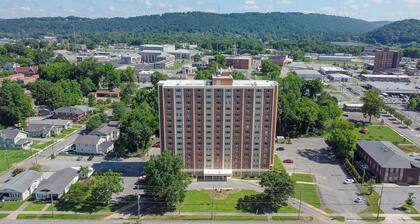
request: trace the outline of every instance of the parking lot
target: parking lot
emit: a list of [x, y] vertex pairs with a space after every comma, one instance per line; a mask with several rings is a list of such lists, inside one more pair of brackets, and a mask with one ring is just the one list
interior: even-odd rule
[[[418, 210], [420, 207], [420, 186], [416, 185], [408, 186], [402, 186], [394, 184], [384, 184], [381, 207], [385, 214], [386, 213], [400, 213], [402, 214], [403, 212], [399, 210], [399, 207], [405, 203], [405, 201], [408, 197], [408, 193], [414, 193], [416, 204], [415, 206]], [[379, 193], [381, 192], [381, 188], [382, 187], [378, 186], [374, 189]]]
[[358, 204], [354, 202], [354, 199], [359, 196], [359, 192], [354, 184], [343, 184], [343, 181], [347, 178], [349, 178], [345, 173], [331, 151], [328, 148], [323, 138], [302, 138], [298, 139], [293, 139], [291, 144], [280, 144], [286, 149], [283, 151], [277, 152], [282, 160], [289, 159], [293, 160], [293, 164], [284, 164], [288, 172], [300, 172], [311, 173], [315, 176], [315, 180], [319, 188], [321, 200], [325, 208], [329, 208], [338, 213], [348, 213], [351, 217], [351, 213], [356, 213], [367, 207], [362, 203]]

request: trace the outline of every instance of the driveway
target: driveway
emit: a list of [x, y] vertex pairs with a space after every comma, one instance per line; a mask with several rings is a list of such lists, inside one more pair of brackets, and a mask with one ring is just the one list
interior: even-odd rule
[[327, 149], [327, 145], [323, 138], [301, 138], [297, 139], [293, 139], [291, 144], [281, 144], [286, 149], [283, 151], [277, 152], [282, 160], [287, 159], [295, 160], [293, 164], [285, 164], [286, 170], [289, 172], [300, 172], [311, 173], [315, 176], [315, 180], [319, 188], [321, 200], [326, 208], [330, 208], [337, 213], [345, 213], [353, 215], [367, 206], [354, 203], [353, 200], [357, 197], [359, 193], [355, 185], [351, 184], [344, 186], [343, 181], [348, 177], [343, 170], [339, 162], [334, 157], [331, 151]]
[[213, 188], [217, 189], [220, 188], [225, 189], [229, 188], [240, 189], [247, 189], [254, 190], [260, 192], [262, 191], [261, 187], [257, 184], [259, 183], [254, 183], [246, 181], [231, 179], [230, 179], [226, 181], [209, 181], [211, 182], [204, 181], [200, 181], [192, 182], [188, 187], [188, 189], [198, 189], [196, 190], [203, 189], [209, 189]]

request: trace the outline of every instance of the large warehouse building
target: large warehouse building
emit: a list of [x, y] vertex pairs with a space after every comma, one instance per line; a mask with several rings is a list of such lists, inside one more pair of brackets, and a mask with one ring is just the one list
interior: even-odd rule
[[230, 176], [236, 176], [257, 175], [270, 169], [273, 163], [274, 157], [278, 86], [277, 82], [261, 80], [233, 80], [229, 73], [221, 72], [210, 80], [169, 80], [159, 82], [159, 102], [161, 149], [170, 151], [183, 157], [185, 171], [197, 175], [202, 179], [223, 180]]

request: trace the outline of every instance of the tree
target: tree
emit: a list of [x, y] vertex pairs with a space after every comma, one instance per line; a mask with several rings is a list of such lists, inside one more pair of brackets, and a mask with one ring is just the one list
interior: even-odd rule
[[50, 106], [53, 93], [52, 92], [52, 87], [53, 83], [49, 81], [40, 79], [35, 82], [27, 84], [27, 88], [31, 91], [32, 97], [34, 97], [36, 101], [36, 104], [41, 105], [46, 105]]
[[9, 80], [5, 80], [2, 84], [0, 91], [0, 124], [6, 126], [13, 126], [17, 124], [24, 124], [26, 118], [34, 115], [35, 113], [32, 107], [31, 98], [25, 95], [23, 90], [21, 86], [17, 83]]
[[112, 194], [122, 192], [124, 188], [122, 179], [121, 174], [112, 171], [108, 171], [97, 175], [93, 177], [93, 184], [90, 196], [87, 200], [91, 202], [92, 204], [97, 205], [105, 205], [109, 203], [112, 198]]
[[198, 53], [193, 56], [193, 61], [196, 62], [201, 61], [201, 54]]
[[40, 164], [34, 163], [32, 163], [31, 167], [29, 169], [40, 172], [42, 172], [43, 168]]
[[156, 72], [152, 74], [151, 78], [151, 82], [155, 88], [156, 86], [157, 88], [157, 83], [162, 80], [166, 80], [169, 79], [169, 76], [160, 72]]
[[414, 206], [415, 205], [415, 201], [416, 197], [415, 198], [414, 193], [410, 192], [409, 194], [408, 192], [408, 197], [405, 202], [406, 204], [410, 206]]
[[61, 80], [57, 82], [52, 86], [52, 100], [51, 98], [53, 108], [57, 108], [67, 106], [71, 106], [79, 104], [83, 101], [83, 95], [78, 82], [74, 80]]
[[266, 76], [270, 76], [273, 80], [279, 76], [281, 71], [281, 67], [270, 60], [263, 60], [261, 63], [261, 71], [262, 75]]
[[378, 92], [374, 90], [368, 90], [362, 98], [363, 104], [362, 111], [364, 115], [365, 116], [369, 116], [369, 123], [371, 123], [372, 116], [374, 116], [378, 118], [380, 117], [380, 114], [384, 106], [384, 103]]
[[129, 112], [122, 122], [121, 127], [121, 133], [120, 137], [117, 141], [117, 149], [121, 154], [125, 154], [128, 152], [138, 152], [146, 150], [147, 146], [152, 135], [154, 134], [158, 127], [158, 119], [156, 114], [152, 108], [145, 102], [144, 102]]
[[304, 95], [312, 98], [313, 97], [322, 92], [323, 92], [323, 85], [321, 81], [317, 79], [313, 80], [307, 80], [303, 82], [302, 89], [302, 95]]
[[97, 105], [96, 98], [94, 94], [89, 94], [88, 97], [88, 103], [89, 107], [95, 107]]
[[289, 175], [285, 172], [269, 171], [261, 175], [261, 179], [260, 184], [264, 191], [263, 193], [254, 195], [248, 195], [243, 198], [239, 199], [237, 204], [237, 208], [246, 212], [262, 212], [268, 210], [272, 211], [277, 212], [279, 208], [287, 205], [287, 201], [294, 193], [294, 182]]
[[73, 205], [74, 207], [79, 208], [83, 207], [86, 203], [87, 199], [91, 196], [92, 187], [90, 182], [86, 182], [82, 183], [83, 182], [77, 182], [71, 186], [69, 191], [64, 195], [64, 201]]
[[306, 97], [304, 97], [299, 101], [297, 111], [297, 115], [300, 119], [300, 123], [301, 127], [300, 129], [302, 133], [308, 134], [310, 130], [314, 129], [319, 116], [320, 110], [318, 105], [312, 100]]
[[94, 114], [87, 119], [86, 124], [86, 129], [87, 131], [91, 131], [99, 127], [102, 123], [103, 118], [102, 118], [101, 114]]
[[120, 101], [118, 102], [113, 102], [111, 107], [113, 112], [112, 113], [113, 117], [112, 119], [114, 120], [121, 121], [125, 115], [127, 110], [126, 105], [124, 102]]
[[161, 155], [153, 156], [149, 161], [144, 168], [144, 174], [146, 175], [145, 182], [145, 193], [149, 196], [152, 201], [157, 202], [151, 204], [163, 209], [171, 209], [184, 200], [186, 188], [189, 182], [187, 175], [182, 171], [183, 165], [182, 158], [174, 155], [167, 151], [164, 151]]
[[121, 81], [126, 82], [136, 82], [138, 81], [138, 77], [136, 75], [135, 71], [133, 67], [128, 67], [127, 69], [123, 70], [120, 71], [121, 75], [120, 74], [121, 78]]
[[246, 78], [244, 74], [242, 73], [244, 72], [236, 71], [236, 70], [232, 72], [232, 75], [233, 79], [238, 80], [245, 80]]
[[334, 151], [336, 151], [338, 158], [343, 159], [350, 158], [352, 155], [357, 143], [357, 136], [354, 132], [347, 120], [341, 119], [336, 119], [331, 123], [329, 136], [327, 138], [327, 142], [329, 146], [331, 146]]

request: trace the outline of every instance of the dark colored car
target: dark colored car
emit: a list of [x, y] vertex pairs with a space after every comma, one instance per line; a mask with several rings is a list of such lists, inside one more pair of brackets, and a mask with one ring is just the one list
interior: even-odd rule
[[88, 157], [87, 161], [90, 161], [95, 157], [92, 155]]
[[277, 149], [275, 150], [280, 151], [284, 151], [286, 149], [283, 147], [277, 147]]
[[287, 160], [283, 160], [283, 163], [294, 163], [294, 161], [290, 159], [285, 159]]

